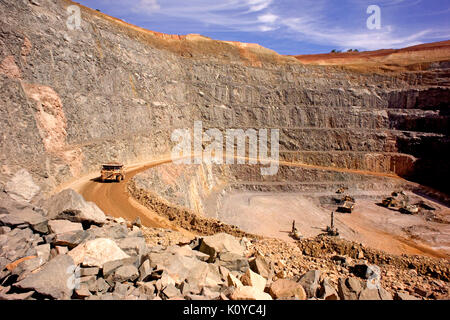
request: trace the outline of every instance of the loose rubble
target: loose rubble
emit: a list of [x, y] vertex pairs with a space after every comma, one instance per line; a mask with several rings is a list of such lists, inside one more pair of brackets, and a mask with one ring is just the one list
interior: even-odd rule
[[[303, 239], [295, 244], [272, 239], [258, 239], [240, 238], [224, 233], [189, 238], [174, 231], [147, 228], [136, 222], [131, 223], [119, 218], [108, 217], [95, 206], [87, 202], [73, 190], [65, 190], [42, 203], [42, 208], [25, 201], [20, 202], [2, 193], [0, 211], [0, 300], [66, 299], [105, 300], [125, 299], [130, 300], [200, 300], [265, 300], [280, 299], [307, 300], [384, 300], [443, 299], [449, 297], [448, 269], [429, 268], [431, 272], [399, 269], [395, 271], [386, 263], [375, 265], [377, 261], [386, 261], [388, 256], [378, 256], [362, 246], [350, 245], [346, 242], [339, 244], [329, 238]], [[412, 276], [406, 279], [405, 272]]]

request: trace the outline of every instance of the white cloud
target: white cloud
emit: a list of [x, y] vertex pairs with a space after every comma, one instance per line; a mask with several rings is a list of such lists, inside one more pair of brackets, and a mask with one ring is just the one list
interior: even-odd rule
[[[366, 0], [347, 0], [343, 3], [352, 8], [348, 14], [348, 19], [337, 16], [337, 11], [343, 14], [339, 4], [332, 0], [282, 0], [278, 1], [270, 0], [223, 0], [219, 1], [207, 0], [134, 0], [102, 0], [116, 7], [139, 14], [139, 18], [150, 19], [157, 16], [160, 21], [164, 21], [164, 16], [184, 21], [193, 21], [203, 26], [208, 26], [208, 32], [212, 27], [216, 31], [255, 32], [269, 32], [275, 30], [282, 30], [275, 36], [302, 42], [333, 46], [337, 49], [354, 48], [369, 50], [384, 48], [397, 48], [417, 44], [423, 42], [427, 39], [442, 39], [448, 36], [449, 32], [448, 28], [433, 29], [425, 27], [403, 26], [396, 21], [387, 21], [382, 10], [382, 28], [378, 30], [370, 30], [366, 28], [366, 8], [370, 3]], [[376, 3], [381, 6], [383, 10], [407, 10], [422, 0], [377, 0]]]
[[159, 5], [157, 0], [139, 0], [139, 2], [132, 7], [132, 11], [137, 12], [144, 12], [148, 14], [151, 14], [159, 10], [160, 10], [160, 5]]
[[278, 18], [279, 17], [273, 14], [269, 13], [267, 14], [266, 14], [258, 16], [257, 20], [263, 23], [268, 23], [270, 24], [275, 22]]
[[265, 9], [269, 7], [273, 0], [245, 0], [245, 1], [249, 6], [249, 11], [252, 12], [257, 12]]

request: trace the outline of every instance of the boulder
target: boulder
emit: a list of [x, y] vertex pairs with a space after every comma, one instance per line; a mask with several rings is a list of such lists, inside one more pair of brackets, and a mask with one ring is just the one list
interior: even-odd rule
[[130, 264], [129, 265], [125, 265], [118, 268], [114, 271], [113, 277], [113, 281], [121, 282], [128, 281], [132, 281], [136, 280], [139, 276], [139, 271], [134, 265]]
[[413, 296], [406, 292], [398, 291], [400, 292], [396, 292], [394, 300], [422, 300], [418, 298]]
[[51, 221], [48, 221], [49, 232], [57, 234], [61, 234], [69, 232], [83, 231], [83, 227], [81, 223], [76, 223], [66, 220], [49, 220]]
[[117, 244], [124, 252], [130, 256], [138, 256], [139, 258], [139, 262], [143, 262], [141, 260], [143, 256], [147, 253], [147, 246], [145, 242], [145, 239], [141, 237], [128, 237], [126, 238], [114, 240]]
[[137, 265], [138, 265], [137, 257], [127, 257], [129, 258], [118, 259], [112, 260], [104, 263], [102, 267], [103, 271], [103, 277], [107, 278], [118, 268], [122, 266], [132, 264], [136, 266]]
[[116, 243], [112, 240], [104, 238], [100, 238], [85, 242], [81, 244], [69, 252], [68, 255], [71, 256], [76, 265], [81, 264], [85, 266], [96, 267], [102, 267], [106, 263], [111, 261], [129, 258], [129, 256], [118, 247]]
[[127, 226], [122, 225], [118, 224], [120, 225], [104, 225], [100, 227], [93, 225], [87, 230], [92, 238], [101, 238], [118, 239], [122, 239], [128, 237], [128, 231], [126, 227]]
[[360, 294], [363, 289], [362, 285], [360, 280], [356, 278], [340, 278], [338, 281], [338, 292], [340, 299], [345, 300], [358, 300]]
[[383, 288], [381, 287], [378, 289], [381, 300], [393, 300], [393, 298], [391, 294], [392, 293], [390, 293], [386, 290]]
[[306, 300], [307, 296], [305, 291], [301, 284], [292, 280], [286, 279], [279, 279], [272, 283], [269, 290], [270, 295], [275, 299], [279, 299], [294, 298], [301, 300]]
[[359, 300], [381, 300], [378, 290], [379, 289], [374, 289], [364, 288], [359, 295]]
[[219, 233], [214, 235], [202, 238], [199, 249], [199, 251], [204, 253], [210, 256], [209, 262], [214, 262], [218, 254], [227, 252], [237, 254], [235, 255], [243, 256], [245, 249], [245, 247], [240, 243], [238, 239], [228, 234], [224, 233]]
[[172, 299], [178, 297], [182, 297], [180, 290], [175, 287], [175, 285], [171, 284], [169, 285], [163, 289], [162, 293], [164, 294], [165, 298], [170, 299]]
[[12, 274], [14, 274], [18, 276], [17, 282], [27, 277], [28, 275], [36, 270], [47, 262], [40, 258], [37, 257], [35, 258], [25, 260], [18, 264], [16, 268], [12, 270]]
[[227, 280], [227, 282], [228, 286], [237, 288], [243, 286], [243, 284], [240, 280], [230, 273], [228, 273]]
[[55, 299], [68, 299], [71, 297], [73, 289], [69, 284], [74, 277], [74, 261], [69, 255], [59, 255], [44, 265], [42, 267], [39, 271], [32, 273], [24, 279], [16, 283], [14, 286], [21, 289], [27, 290], [33, 290], [43, 295], [51, 297]]
[[207, 255], [203, 253], [196, 250], [192, 250], [192, 248], [188, 245], [181, 246], [175, 245], [167, 247], [165, 251], [174, 254], [178, 254], [189, 257], [194, 257], [200, 260], [201, 261], [207, 262], [209, 259], [209, 255]]
[[248, 260], [244, 257], [235, 253], [225, 252], [219, 254], [216, 259], [215, 264], [226, 268], [231, 271], [245, 272], [250, 268]]
[[257, 256], [257, 257], [249, 261], [249, 265], [252, 270], [267, 279], [269, 279], [270, 273], [270, 266], [268, 262], [263, 258], [259, 256]]
[[38, 258], [40, 258], [43, 262], [43, 263], [47, 262], [50, 258], [50, 253], [51, 249], [50, 244], [47, 243], [47, 244], [38, 245], [36, 248], [36, 253]]
[[66, 189], [53, 196], [44, 202], [43, 206], [47, 211], [47, 217], [50, 219], [63, 219], [75, 222], [83, 222], [101, 225], [106, 222], [106, 216], [97, 206], [97, 205], [91, 202], [86, 202], [83, 197], [72, 189]]
[[327, 300], [339, 300], [339, 296], [337, 292], [334, 287], [330, 284], [329, 280], [327, 278], [323, 280], [321, 288], [320, 287], [318, 296], [320, 299]]
[[41, 233], [48, 233], [47, 219], [37, 212], [29, 208], [26, 208], [21, 210], [15, 210], [7, 214], [0, 214], [0, 223], [6, 226], [11, 227], [16, 227], [20, 225], [30, 225], [32, 228], [34, 230]]
[[80, 268], [80, 276], [95, 276], [99, 274], [100, 269], [97, 267], [92, 267], [90, 268]]
[[33, 179], [30, 173], [25, 169], [21, 169], [5, 184], [5, 192], [13, 199], [17, 201], [24, 201], [28, 202], [32, 200], [40, 191], [40, 187], [34, 183]]
[[254, 272], [249, 269], [247, 269], [247, 270], [242, 276], [240, 280], [241, 280], [242, 284], [246, 286], [250, 286], [254, 287], [259, 290], [264, 291], [267, 283], [266, 279], [260, 275]]
[[315, 297], [317, 293], [317, 290], [319, 286], [319, 281], [321, 273], [320, 271], [316, 270], [311, 270], [306, 273], [300, 278], [299, 282], [305, 290], [306, 293], [309, 299], [310, 298]]
[[380, 276], [380, 270], [378, 266], [369, 264], [356, 264], [352, 269], [351, 267], [352, 272], [357, 276], [364, 279], [378, 279]]
[[152, 269], [150, 265], [150, 261], [148, 259], [144, 261], [139, 268], [139, 281], [143, 281], [144, 282], [148, 280], [148, 279], [151, 275], [153, 270]]
[[64, 246], [54, 246], [56, 247], [52, 250], [55, 250], [55, 257], [56, 255], [67, 254], [69, 251], [68, 247]]
[[259, 290], [256, 288], [249, 286], [242, 286], [237, 288], [233, 291], [233, 292], [230, 297], [231, 300], [272, 300], [271, 296], [268, 294]]
[[89, 233], [83, 230], [79, 231], [72, 231], [64, 233], [60, 233], [56, 234], [52, 242], [55, 246], [66, 246], [70, 248], [74, 248], [86, 240], [88, 240], [90, 237]]
[[207, 263], [201, 261], [196, 258], [184, 256], [180, 254], [174, 254], [164, 252], [160, 253], [150, 253], [148, 256], [151, 267], [155, 269], [164, 270], [177, 284], [181, 284], [184, 280], [193, 285], [204, 286], [206, 283], [207, 276], [210, 271]]
[[31, 297], [35, 292], [36, 291], [28, 291], [30, 292], [20, 293], [13, 293], [9, 294], [5, 293], [0, 293], [0, 300], [10, 301], [14, 301], [29, 300]]

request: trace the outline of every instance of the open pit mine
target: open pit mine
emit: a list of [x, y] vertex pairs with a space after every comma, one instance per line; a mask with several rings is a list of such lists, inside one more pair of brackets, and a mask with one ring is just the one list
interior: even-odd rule
[[[450, 40], [402, 49], [300, 56], [284, 56], [255, 44], [219, 41], [195, 34], [176, 36], [146, 30], [67, 0], [0, 0], [0, 300], [55, 299], [109, 300], [113, 299], [144, 300], [269, 300], [273, 299], [322, 300], [429, 300], [450, 298], [450, 112]], [[210, 132], [221, 133], [224, 141], [228, 128], [247, 133], [267, 133], [267, 154], [273, 162], [263, 162], [244, 139], [245, 152], [238, 154], [239, 141], [232, 141], [233, 161], [174, 161], [174, 131], [183, 129], [195, 141], [194, 125], [202, 122], [201, 140], [192, 152], [209, 150], [211, 139], [204, 139]], [[79, 25], [68, 24], [69, 11], [74, 6], [80, 9]], [[231, 153], [224, 145], [215, 152]], [[273, 164], [272, 174], [261, 174]], [[277, 140], [271, 139], [271, 132], [278, 132]]]

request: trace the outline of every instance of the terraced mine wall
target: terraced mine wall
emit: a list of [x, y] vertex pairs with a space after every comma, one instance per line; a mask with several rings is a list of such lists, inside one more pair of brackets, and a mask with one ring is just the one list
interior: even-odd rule
[[[418, 192], [422, 189], [406, 181], [387, 177], [359, 174], [348, 172], [337, 172], [284, 165], [280, 166], [277, 175], [269, 176], [260, 175], [260, 165], [180, 165], [169, 163], [149, 169], [135, 176], [130, 183], [129, 190], [138, 200], [142, 200], [143, 195], [153, 199], [154, 203], [160, 202], [180, 211], [187, 210], [194, 214], [219, 219], [218, 213], [224, 196], [230, 193], [250, 191], [254, 192], [303, 193], [310, 195], [323, 193], [329, 201], [338, 188], [346, 187], [349, 193], [353, 194], [358, 191], [369, 194], [373, 191], [389, 195], [392, 190], [402, 189]], [[378, 199], [381, 194], [377, 194]], [[140, 202], [145, 205], [145, 201]]]
[[295, 58], [281, 56], [265, 48], [214, 41], [200, 36], [172, 37], [143, 30], [82, 7], [80, 29], [70, 31], [66, 24], [68, 16], [66, 8], [74, 3], [63, 0], [40, 0], [38, 5], [28, 1], [5, 0], [0, 2], [0, 104], [0, 157], [1, 169], [0, 182], [4, 183], [21, 168], [28, 169], [44, 190], [49, 191], [60, 184], [97, 170], [100, 163], [113, 160], [129, 164], [168, 156], [174, 144], [170, 138], [174, 128], [192, 128], [195, 120], [202, 121], [204, 128], [275, 128], [280, 129], [280, 155], [282, 159], [320, 165], [398, 174], [448, 192], [449, 166], [449, 61], [430, 63], [418, 71], [395, 74], [356, 73], [340, 68], [301, 65]]

